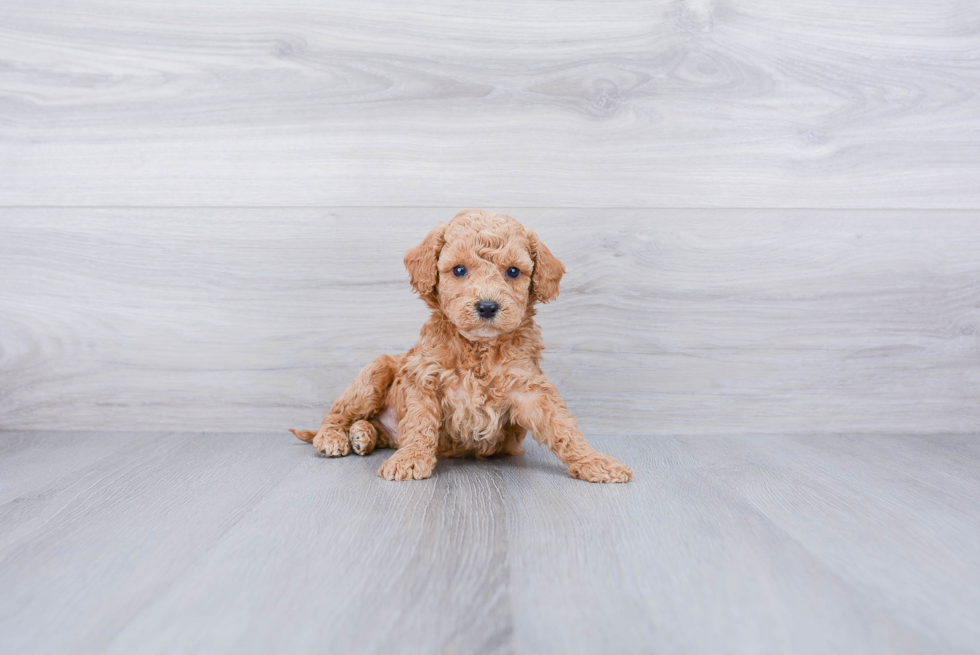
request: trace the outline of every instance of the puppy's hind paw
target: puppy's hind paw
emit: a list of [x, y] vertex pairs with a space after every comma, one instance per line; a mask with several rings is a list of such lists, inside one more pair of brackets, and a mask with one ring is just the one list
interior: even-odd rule
[[338, 429], [333, 428], [319, 431], [313, 440], [313, 444], [316, 451], [320, 456], [327, 457], [342, 457], [348, 455], [351, 449], [349, 440], [347, 435]]
[[624, 465], [612, 457], [599, 453], [593, 453], [569, 466], [569, 473], [576, 478], [591, 482], [602, 483], [622, 483], [631, 480], [633, 473], [632, 469]]
[[377, 431], [374, 425], [365, 420], [358, 420], [352, 425], [349, 431], [349, 437], [350, 445], [354, 453], [361, 456], [369, 455], [375, 448], [377, 441]]
[[430, 477], [435, 467], [436, 459], [434, 455], [426, 455], [408, 451], [398, 450], [379, 468], [378, 475], [388, 480], [420, 480]]

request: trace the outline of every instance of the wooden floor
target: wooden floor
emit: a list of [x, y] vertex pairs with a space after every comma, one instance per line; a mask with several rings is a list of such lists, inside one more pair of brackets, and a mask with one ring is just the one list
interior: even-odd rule
[[292, 652], [462, 653], [511, 652], [940, 653], [977, 652], [980, 637], [980, 444], [969, 436], [593, 437], [593, 443], [635, 467], [635, 481], [626, 485], [591, 485], [570, 479], [548, 451], [532, 443], [522, 457], [488, 461], [442, 461], [430, 481], [392, 484], [374, 476], [386, 450], [366, 458], [322, 459], [286, 433], [227, 434], [88, 432], [6, 432], [0, 440], [0, 653], [249, 653]]

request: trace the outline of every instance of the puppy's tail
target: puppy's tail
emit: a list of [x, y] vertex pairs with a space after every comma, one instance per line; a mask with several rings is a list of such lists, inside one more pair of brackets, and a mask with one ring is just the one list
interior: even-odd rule
[[316, 434], [316, 431], [308, 430], [300, 430], [290, 429], [290, 431], [298, 438], [303, 441], [308, 443], [312, 442]]

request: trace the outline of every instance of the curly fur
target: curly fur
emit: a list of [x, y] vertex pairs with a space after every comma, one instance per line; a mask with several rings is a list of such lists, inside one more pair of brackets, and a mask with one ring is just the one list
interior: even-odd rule
[[[537, 441], [546, 444], [577, 478], [594, 482], [627, 482], [633, 471], [613, 458], [595, 451], [582, 435], [565, 404], [540, 367], [543, 345], [533, 306], [557, 298], [564, 267], [532, 231], [526, 231], [514, 218], [481, 210], [466, 210], [432, 230], [419, 245], [406, 252], [405, 261], [412, 287], [432, 310], [415, 346], [405, 354], [383, 355], [367, 365], [327, 413], [318, 431], [292, 430], [302, 440], [311, 441], [321, 456], [367, 455], [379, 446], [398, 449], [380, 468], [379, 475], [389, 480], [423, 479], [431, 476], [438, 457], [512, 455], [523, 453], [521, 443], [529, 429]], [[479, 301], [496, 301], [500, 310], [490, 319], [481, 317], [475, 307]], [[453, 269], [461, 264], [468, 270], [464, 277], [454, 276]], [[510, 266], [520, 269], [517, 279], [505, 275]]]

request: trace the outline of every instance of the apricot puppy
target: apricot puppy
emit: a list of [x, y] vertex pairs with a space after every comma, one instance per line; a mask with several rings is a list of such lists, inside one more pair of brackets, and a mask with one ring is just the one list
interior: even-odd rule
[[526, 231], [513, 217], [481, 210], [466, 210], [432, 230], [420, 244], [408, 251], [404, 259], [413, 288], [432, 310], [415, 346], [405, 354], [383, 355], [367, 365], [326, 414], [318, 431], [291, 430], [298, 438], [312, 443], [321, 456], [369, 455], [377, 447], [398, 448], [377, 473], [388, 480], [426, 479], [432, 474], [438, 457], [512, 455], [523, 453], [521, 444], [528, 430], [566, 465], [571, 476], [592, 482], [626, 482], [632, 478], [632, 470], [613, 458], [595, 451], [582, 435], [566, 405], [539, 366], [543, 347], [539, 326], [534, 322], [535, 303], [556, 299], [564, 266], [531, 231]]

